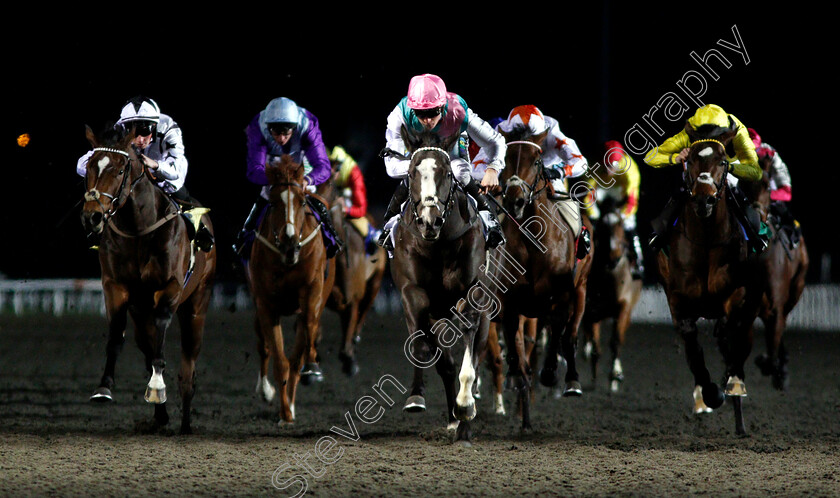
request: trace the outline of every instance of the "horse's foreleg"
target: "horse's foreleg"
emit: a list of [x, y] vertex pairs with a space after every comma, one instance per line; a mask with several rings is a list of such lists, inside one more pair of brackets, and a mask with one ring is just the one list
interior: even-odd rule
[[435, 364], [436, 369], [444, 385], [447, 404], [448, 429], [453, 430], [457, 428], [459, 421], [456, 415], [456, 376], [455, 361], [451, 354], [450, 348], [446, 348], [442, 355]]
[[211, 293], [209, 287], [203, 286], [196, 290], [189, 300], [182, 304], [178, 311], [178, 316], [181, 335], [181, 366], [179, 374], [179, 391], [182, 401], [182, 418], [180, 432], [184, 434], [192, 433], [191, 424], [191, 406], [195, 391], [196, 370], [195, 365], [202, 345], [206, 314]]
[[708, 370], [705, 364], [704, 353], [698, 339], [698, 331], [695, 318], [678, 320], [676, 326], [677, 330], [683, 340], [685, 347], [685, 355], [694, 378], [695, 386], [699, 386], [702, 391], [702, 400], [704, 407], [695, 403], [695, 413], [699, 413], [707, 407], [713, 409], [720, 407], [725, 399], [723, 391], [712, 381]]
[[[293, 406], [289, 403], [288, 386], [292, 372], [290, 368], [290, 363], [285, 353], [282, 328], [279, 314], [268, 304], [261, 299], [256, 300], [257, 333], [261, 337], [260, 343], [265, 345], [268, 357], [274, 357], [273, 368], [274, 376], [278, 391], [280, 405], [279, 409], [280, 423], [293, 423], [295, 416]], [[265, 383], [270, 390], [263, 390], [263, 396], [274, 395], [274, 389], [266, 379]], [[265, 363], [267, 368], [268, 362], [267, 356]]]
[[409, 396], [404, 405], [403, 410], [410, 412], [421, 412], [426, 410], [425, 400], [424, 370], [429, 367], [439, 362], [441, 351], [429, 344], [430, 336], [428, 310], [429, 302], [428, 297], [424, 292], [413, 287], [402, 288], [401, 299], [407, 328], [409, 336], [404, 345], [404, 351], [414, 368], [414, 374]]
[[114, 387], [115, 368], [117, 359], [122, 350], [125, 340], [125, 333], [127, 321], [127, 310], [128, 292], [126, 287], [110, 283], [105, 285], [105, 298], [108, 321], [108, 337], [106, 347], [106, 362], [103, 375], [99, 385], [89, 400], [99, 402], [112, 401], [112, 391]]
[[622, 349], [626, 340], [626, 333], [629, 327], [632, 313], [632, 307], [626, 302], [622, 303], [620, 311], [614, 325], [614, 330], [611, 340], [612, 362], [612, 367], [610, 377], [611, 384], [610, 387], [612, 392], [617, 392], [621, 384], [624, 380], [623, 370], [620, 357]]
[[261, 314], [258, 310], [255, 320], [255, 329], [257, 337], [257, 351], [260, 359], [258, 379], [256, 387], [256, 392], [266, 403], [270, 403], [274, 398], [276, 392], [268, 377], [268, 372], [269, 362], [273, 352], [273, 333], [271, 325], [263, 325], [261, 322]]
[[[317, 349], [320, 338], [320, 319], [323, 308], [323, 303], [321, 299], [321, 289], [323, 285], [323, 281], [315, 282], [309, 293], [303, 296], [300, 303], [301, 311], [296, 322], [296, 340], [294, 352], [291, 358], [293, 367], [304, 366], [298, 370], [300, 381], [305, 385], [323, 381], [323, 376], [319, 364]], [[291, 401], [294, 405], [294, 396], [291, 396]], [[298, 364], [294, 365], [297, 360]]]
[[500, 415], [505, 415], [505, 411], [503, 399], [504, 382], [503, 361], [500, 344], [499, 345], [497, 324], [491, 323], [489, 328], [487, 346], [486, 350], [489, 354], [487, 365], [493, 377], [494, 393], [494, 408], [496, 413]]
[[342, 363], [342, 371], [348, 376], [354, 376], [358, 371], [358, 366], [355, 358], [354, 345], [354, 340], [357, 333], [359, 322], [359, 306], [357, 302], [353, 302], [348, 304], [347, 308], [340, 313], [341, 323], [343, 335], [339, 356]]

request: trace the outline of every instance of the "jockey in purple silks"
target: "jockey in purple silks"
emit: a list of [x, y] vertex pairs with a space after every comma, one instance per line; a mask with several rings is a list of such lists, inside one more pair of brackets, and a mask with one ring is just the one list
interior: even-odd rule
[[[331, 179], [331, 165], [322, 137], [317, 117], [288, 98], [280, 97], [271, 101], [264, 110], [257, 114], [245, 129], [247, 144], [247, 170], [246, 175], [249, 181], [262, 187], [260, 195], [251, 210], [242, 229], [236, 238], [233, 248], [236, 253], [245, 256], [243, 250], [251, 239], [262, 212], [268, 204], [268, 180], [265, 173], [265, 165], [285, 154], [291, 155], [294, 161], [303, 164], [305, 169], [304, 187], [307, 192], [315, 192], [315, 187]], [[344, 245], [333, 227], [330, 215], [324, 204], [314, 196], [306, 196], [307, 203], [313, 210], [323, 227], [328, 258], [333, 257]]]

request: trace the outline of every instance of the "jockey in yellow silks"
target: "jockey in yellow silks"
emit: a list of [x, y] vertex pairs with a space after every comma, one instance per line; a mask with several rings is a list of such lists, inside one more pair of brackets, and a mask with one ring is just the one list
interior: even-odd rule
[[380, 234], [380, 230], [376, 229], [369, 221], [367, 217], [367, 202], [366, 188], [363, 173], [355, 160], [347, 152], [342, 146], [334, 146], [329, 154], [333, 175], [333, 181], [335, 186], [342, 198], [343, 203], [339, 205], [346, 219], [364, 238], [366, 254], [372, 254], [377, 247], [376, 242]]
[[[645, 163], [656, 168], [685, 163], [692, 143], [687, 130], [703, 138], [713, 138], [734, 130], [736, 134], [726, 148], [726, 153], [729, 164], [729, 171], [735, 178], [751, 181], [761, 180], [763, 173], [759, 165], [754, 143], [750, 137], [747, 128], [734, 115], [729, 114], [717, 105], [709, 104], [698, 109], [693, 116], [688, 119], [684, 129], [655, 148], [649, 151], [644, 158]], [[741, 191], [731, 181], [729, 191], [734, 197], [735, 213], [745, 230], [752, 232], [748, 235], [750, 246], [757, 252], [762, 252], [767, 245], [767, 239], [757, 213], [749, 204]], [[672, 197], [659, 216], [651, 222], [653, 230], [649, 245], [656, 250], [662, 249], [666, 240], [663, 236], [673, 224], [679, 210], [680, 200]]]
[[636, 214], [638, 209], [640, 190], [640, 173], [638, 165], [632, 157], [627, 153], [619, 142], [611, 140], [604, 143], [608, 177], [616, 182], [608, 187], [601, 186], [594, 175], [588, 176], [587, 181], [590, 193], [587, 202], [586, 212], [590, 219], [597, 220], [600, 216], [598, 203], [609, 197], [621, 203], [620, 215], [625, 233], [631, 249], [629, 256], [633, 263], [632, 277], [638, 279], [643, 278], [644, 270], [643, 257], [641, 245], [637, 230]]

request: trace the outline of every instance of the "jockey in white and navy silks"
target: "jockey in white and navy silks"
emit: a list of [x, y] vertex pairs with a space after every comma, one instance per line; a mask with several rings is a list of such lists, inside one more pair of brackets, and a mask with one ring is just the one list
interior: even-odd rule
[[[152, 168], [159, 187], [169, 194], [175, 194], [183, 189], [188, 169], [188, 161], [186, 157], [181, 129], [171, 117], [160, 112], [154, 100], [138, 96], [126, 103], [116, 124], [128, 132], [133, 125], [141, 125], [135, 128], [136, 137], [134, 143], [139, 149], [140, 157], [148, 166], [149, 162], [144, 157], [156, 164]], [[89, 151], [77, 161], [77, 174], [85, 176], [89, 159], [94, 151]], [[142, 138], [151, 136], [149, 140], [142, 141]], [[174, 197], [181, 198], [177, 193]]]
[[[461, 96], [447, 91], [443, 79], [431, 74], [424, 74], [413, 77], [409, 85], [408, 93], [391, 112], [387, 120], [386, 137], [386, 151], [390, 150], [384, 157], [386, 171], [390, 177], [401, 180], [407, 179], [410, 160], [401, 132], [402, 125], [414, 132], [429, 130], [444, 138], [459, 135], [460, 139], [449, 153], [452, 171], [467, 193], [476, 200], [479, 212], [487, 230], [487, 244], [491, 249], [505, 242], [494, 209], [480, 189], [488, 189], [498, 186], [498, 173], [503, 169], [506, 146], [503, 137], [469, 108]], [[394, 225], [388, 221], [399, 215], [402, 205], [409, 195], [406, 181], [401, 181], [396, 190], [385, 215], [386, 228], [380, 238], [380, 244], [390, 249], [390, 227]], [[473, 180], [469, 158], [468, 143], [470, 139], [486, 150], [490, 158], [485, 173], [480, 180]]]
[[[564, 179], [577, 177], [583, 175], [588, 168], [587, 161], [581, 153], [575, 141], [562, 133], [557, 120], [549, 116], [544, 115], [535, 105], [521, 105], [511, 110], [507, 119], [497, 124], [496, 129], [508, 133], [517, 128], [525, 129], [529, 135], [537, 135], [549, 131], [541, 147], [541, 157], [555, 192], [565, 192], [566, 188]], [[482, 175], [488, 163], [488, 153], [483, 147], [472, 161], [473, 177]]]
[[[246, 176], [250, 182], [262, 187], [260, 194], [233, 246], [235, 252], [240, 253], [249, 240], [252, 233], [257, 226], [258, 218], [268, 202], [268, 180], [265, 173], [266, 164], [282, 155], [290, 155], [295, 162], [304, 164], [306, 173], [304, 179], [306, 191], [314, 192], [316, 187], [331, 178], [331, 164], [322, 137], [317, 117], [288, 98], [281, 97], [272, 100], [263, 111], [259, 112], [248, 125], [245, 130], [247, 145], [247, 167]], [[332, 257], [342, 246], [342, 242], [333, 228], [327, 208], [315, 197], [307, 196], [307, 201], [322, 224], [328, 257]]]
[[[123, 133], [134, 131], [135, 137], [132, 144], [146, 169], [154, 177], [157, 185], [175, 201], [198, 204], [188, 193], [184, 185], [187, 176], [188, 166], [181, 129], [171, 117], [160, 112], [159, 106], [152, 98], [137, 96], [129, 100], [122, 109], [115, 128]], [[206, 251], [211, 249], [214, 241], [212, 235], [202, 223], [197, 232], [192, 234], [193, 221], [191, 214], [184, 212], [187, 222], [188, 231], [200, 249]], [[77, 174], [85, 177], [89, 160], [93, 153], [91, 149], [77, 161]]]

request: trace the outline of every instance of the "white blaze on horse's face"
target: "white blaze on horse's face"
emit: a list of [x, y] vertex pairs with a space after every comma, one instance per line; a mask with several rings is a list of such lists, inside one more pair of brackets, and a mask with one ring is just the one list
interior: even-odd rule
[[710, 155], [714, 152], [712, 147], [707, 147], [697, 153], [701, 157], [706, 157]]
[[101, 175], [104, 170], [110, 163], [110, 159], [108, 156], [104, 156], [97, 162], [97, 166], [99, 170], [98, 176]]
[[437, 196], [437, 189], [435, 181], [435, 174], [438, 164], [434, 159], [427, 158], [422, 160], [417, 166], [417, 171], [420, 176], [420, 196], [422, 209], [418, 213], [428, 226], [432, 226], [435, 223], [431, 213], [431, 208], [435, 207], [439, 207], [439, 200]]
[[286, 233], [289, 238], [294, 238], [296, 231], [294, 223], [295, 216], [293, 200], [293, 194], [290, 188], [280, 194], [280, 198], [285, 205], [287, 210], [286, 217]]

